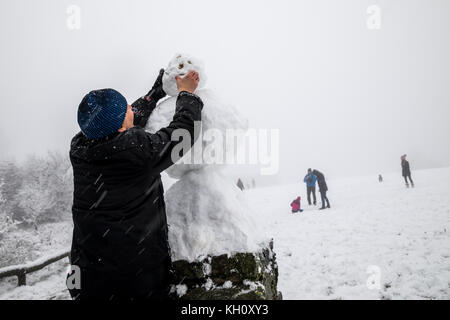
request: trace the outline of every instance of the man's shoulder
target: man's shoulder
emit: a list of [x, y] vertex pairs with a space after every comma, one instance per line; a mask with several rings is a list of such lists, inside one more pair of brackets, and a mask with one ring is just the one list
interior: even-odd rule
[[72, 137], [71, 141], [71, 145], [73, 145], [80, 142], [80, 140], [84, 137], [85, 137], [83, 133], [80, 131]]
[[111, 144], [113, 144], [117, 147], [123, 150], [138, 148], [139, 149], [145, 147], [145, 141], [147, 133], [143, 128], [137, 127], [133, 127], [123, 132], [118, 134], [112, 141], [111, 139]]
[[129, 143], [136, 144], [137, 147], [141, 148], [145, 148], [148, 137], [150, 133], [148, 132], [144, 129], [140, 127], [134, 127], [129, 129], [124, 132], [122, 137], [120, 138], [125, 141], [123, 142]]
[[89, 139], [81, 132], [76, 135], [72, 138], [70, 155], [73, 156], [93, 160], [99, 158], [109, 157], [114, 155], [118, 156], [124, 152], [133, 152], [135, 149], [137, 155], [140, 154], [139, 149], [143, 149], [144, 145], [145, 129], [134, 127], [123, 132], [114, 134], [100, 139], [94, 140]]
[[122, 133], [122, 137], [126, 139], [131, 139], [140, 137], [145, 135], [146, 133], [146, 132], [143, 128], [136, 126], [127, 130]]

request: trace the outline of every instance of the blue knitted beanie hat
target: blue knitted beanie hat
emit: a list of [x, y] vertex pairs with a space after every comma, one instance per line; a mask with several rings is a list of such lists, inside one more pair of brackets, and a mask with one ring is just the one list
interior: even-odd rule
[[88, 93], [81, 102], [78, 109], [78, 123], [83, 133], [90, 139], [98, 139], [109, 135], [119, 130], [122, 126], [127, 110], [127, 101], [119, 92], [113, 89], [103, 89], [99, 90], [95, 90]]

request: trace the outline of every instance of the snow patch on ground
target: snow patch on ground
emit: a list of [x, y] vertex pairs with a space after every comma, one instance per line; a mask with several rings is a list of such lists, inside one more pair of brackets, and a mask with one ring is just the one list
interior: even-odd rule
[[69, 264], [68, 259], [65, 258], [40, 270], [27, 275], [27, 285], [23, 286], [17, 287], [17, 277], [11, 277], [1, 280], [0, 285], [0, 300], [66, 300], [70, 299], [70, 295], [66, 286], [66, 282], [67, 268]]
[[183, 284], [180, 284], [176, 286], [176, 290], [178, 297], [184, 296], [186, 294], [187, 290], [187, 286]]

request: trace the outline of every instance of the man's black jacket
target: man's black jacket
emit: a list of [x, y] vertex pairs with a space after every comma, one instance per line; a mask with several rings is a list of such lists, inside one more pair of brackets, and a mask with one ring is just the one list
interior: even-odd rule
[[312, 173], [317, 177], [317, 182], [319, 187], [319, 191], [321, 192], [325, 192], [329, 190], [328, 189], [323, 173], [320, 172], [314, 169]]
[[135, 127], [98, 140], [88, 140], [81, 131], [72, 139], [70, 154], [74, 179], [73, 216], [74, 228], [71, 255], [71, 264], [81, 268], [81, 291], [76, 291], [75, 295], [106, 298], [110, 295], [117, 297], [155, 297], [167, 288], [171, 260], [162, 183], [159, 174], [173, 164], [171, 157], [172, 150], [178, 141], [171, 141], [171, 133], [177, 129], [186, 129], [191, 135], [192, 146], [194, 139], [194, 121], [200, 121], [203, 104], [198, 96], [182, 91], [177, 98], [175, 114], [171, 123], [154, 134], [148, 133], [143, 129], [150, 114], [156, 105], [156, 101], [141, 98], [133, 104], [135, 115]]

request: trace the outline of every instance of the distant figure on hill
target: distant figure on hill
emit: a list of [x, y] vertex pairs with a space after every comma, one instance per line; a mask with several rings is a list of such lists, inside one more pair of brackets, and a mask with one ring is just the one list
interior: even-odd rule
[[244, 185], [241, 179], [239, 178], [237, 182], [237, 186], [241, 189], [242, 192], [245, 188], [244, 187]]
[[311, 168], [309, 168], [307, 173], [304, 178], [304, 182], [306, 183], [307, 189], [307, 196], [308, 204], [311, 205], [311, 192], [313, 196], [313, 204], [316, 205], [316, 194], [315, 190], [317, 178], [312, 172]]
[[380, 183], [383, 182], [383, 178], [381, 174], [379, 174], [378, 179]]
[[[320, 172], [318, 170], [314, 169], [312, 172], [317, 178], [318, 185], [319, 187], [319, 191], [321, 195], [322, 207], [318, 209], [321, 210], [322, 210], [326, 208], [330, 208], [330, 204], [328, 199], [326, 195], [328, 188], [325, 179], [324, 175]], [[326, 201], [326, 205], [325, 203]]]
[[404, 176], [405, 183], [407, 188], [409, 188], [409, 184], [407, 178], [409, 179], [409, 183], [410, 182], [412, 187], [414, 187], [414, 183], [411, 178], [411, 174], [409, 162], [406, 159], [406, 154], [405, 154], [401, 156], [401, 160], [402, 174], [403, 178]]

